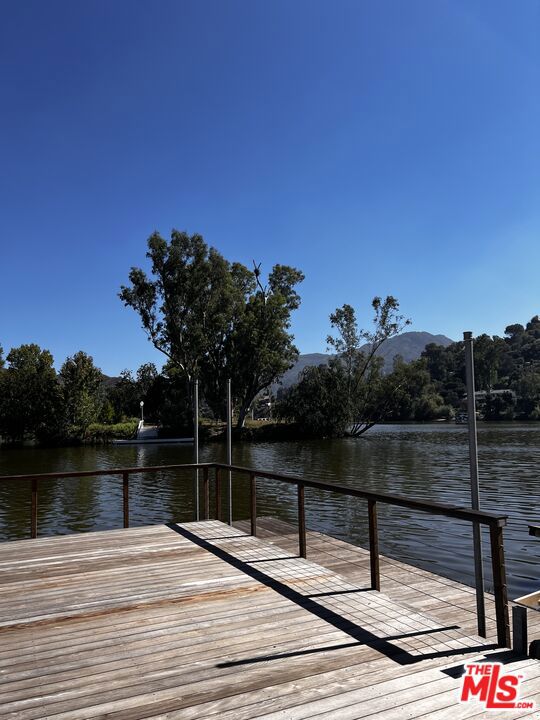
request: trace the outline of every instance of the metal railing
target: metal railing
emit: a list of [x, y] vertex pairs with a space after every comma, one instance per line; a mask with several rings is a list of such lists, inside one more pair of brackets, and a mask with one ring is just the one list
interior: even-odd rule
[[510, 647], [510, 634], [503, 535], [503, 529], [507, 522], [506, 515], [370, 491], [262, 470], [220, 463], [194, 463], [130, 468], [116, 468], [103, 470], [73, 471], [26, 475], [0, 476], [0, 482], [17, 481], [29, 481], [31, 485], [31, 537], [36, 538], [38, 534], [38, 492], [39, 482], [44, 480], [107, 476], [122, 476], [123, 526], [129, 528], [129, 477], [133, 474], [157, 472], [169, 470], [202, 470], [203, 518], [210, 519], [210, 469], [215, 470], [215, 518], [220, 521], [222, 516], [222, 470], [249, 476], [251, 534], [257, 536], [257, 477], [297, 486], [297, 505], [299, 552], [301, 557], [307, 558], [307, 540], [305, 506], [305, 488], [312, 488], [346, 496], [367, 499], [371, 588], [380, 591], [380, 568], [377, 513], [378, 503], [397, 506], [486, 526], [489, 528], [497, 630], [497, 641], [500, 646]]

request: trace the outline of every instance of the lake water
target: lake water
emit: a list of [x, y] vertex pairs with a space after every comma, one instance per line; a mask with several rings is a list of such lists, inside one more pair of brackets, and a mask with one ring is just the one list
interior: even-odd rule
[[[363, 438], [295, 443], [246, 443], [233, 445], [233, 459], [236, 464], [297, 475], [328, 482], [457, 505], [470, 505], [467, 426], [439, 425], [389, 425], [372, 428]], [[528, 536], [527, 523], [540, 523], [540, 424], [480, 424], [479, 429], [479, 454], [482, 509], [506, 513], [510, 516], [505, 538], [509, 592], [511, 599], [540, 588], [540, 539]], [[381, 506], [379, 510], [380, 550], [384, 554], [473, 585], [472, 536], [470, 524], [401, 508]], [[40, 536], [122, 527], [121, 477], [103, 477], [40, 483], [39, 506], [39, 532]], [[0, 449], [0, 475], [158, 465], [191, 462], [191, 447], [150, 445], [146, 446], [106, 446], [53, 449]], [[155, 474], [132, 476], [130, 483], [130, 514], [131, 526], [194, 519], [193, 482], [191, 474], [165, 471]], [[307, 526], [351, 542], [367, 545], [367, 512], [364, 500], [343, 497], [307, 488], [306, 493]], [[29, 483], [0, 483], [0, 540], [29, 537], [30, 500]], [[271, 481], [258, 480], [258, 513], [296, 522], [296, 488]], [[247, 518], [249, 513], [247, 480], [233, 479], [234, 519]], [[210, 443], [201, 449], [200, 461], [225, 461], [225, 447]], [[488, 534], [483, 537], [487, 588], [491, 587]]]

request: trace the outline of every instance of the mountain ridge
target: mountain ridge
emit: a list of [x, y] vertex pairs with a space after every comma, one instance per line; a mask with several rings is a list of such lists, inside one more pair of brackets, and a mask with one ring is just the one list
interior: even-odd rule
[[[419, 358], [427, 344], [434, 343], [446, 347], [455, 341], [442, 334], [434, 334], [423, 331], [407, 331], [387, 340], [376, 354], [384, 359], [384, 368], [387, 373], [391, 370], [393, 361], [396, 355], [401, 355], [406, 363]], [[300, 354], [296, 363], [283, 376], [280, 382], [276, 384], [276, 388], [282, 387], [286, 388], [296, 383], [300, 374], [306, 367], [314, 365], [327, 364], [332, 355], [327, 353], [306, 353]], [[369, 347], [367, 342], [361, 349], [365, 350]]]

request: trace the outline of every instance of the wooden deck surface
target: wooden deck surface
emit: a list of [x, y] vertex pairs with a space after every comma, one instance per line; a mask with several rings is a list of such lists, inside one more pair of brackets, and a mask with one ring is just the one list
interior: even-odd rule
[[[436, 574], [381, 555], [380, 560], [381, 590], [394, 598], [399, 598], [408, 605], [420, 611], [429, 613], [444, 622], [457, 623], [470, 634], [477, 633], [476, 597], [474, 588]], [[369, 582], [369, 550], [314, 531], [308, 531], [308, 558], [321, 565], [362, 586]], [[277, 519], [259, 518], [258, 523], [258, 536], [271, 542], [290, 552], [295, 552], [298, 545], [297, 530], [295, 526]], [[486, 592], [486, 615], [488, 639], [495, 642], [497, 637], [494, 597]], [[529, 640], [540, 639], [540, 612], [529, 612]], [[249, 533], [250, 521], [238, 521], [234, 525]]]
[[[382, 593], [368, 590], [369, 571], [357, 548], [311, 532], [308, 541], [308, 560], [301, 560], [287, 527], [262, 522], [260, 539], [215, 520], [174, 526], [156, 526], [0, 544], [0, 717], [20, 720], [108, 718], [114, 720], [220, 718], [231, 720], [262, 718], [276, 720], [378, 718], [389, 720], [420, 717], [437, 720], [488, 716], [478, 703], [458, 703], [461, 666], [466, 659], [490, 657], [507, 663], [507, 669], [523, 674], [522, 699], [540, 699], [540, 662], [493, 649], [493, 645], [459, 626], [454, 613], [443, 617], [426, 592], [420, 601], [417, 596], [421, 573], [383, 562]], [[538, 710], [489, 712], [489, 718], [538, 717]], [[449, 598], [455, 590], [447, 580]]]

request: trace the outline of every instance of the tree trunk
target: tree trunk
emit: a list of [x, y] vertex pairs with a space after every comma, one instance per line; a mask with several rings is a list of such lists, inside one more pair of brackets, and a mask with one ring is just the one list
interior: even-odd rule
[[248, 412], [249, 410], [249, 405], [242, 405], [239, 410], [239, 412], [236, 426], [239, 430], [243, 428], [245, 424], [245, 420]]
[[359, 437], [366, 432], [376, 424], [376, 422], [366, 422], [364, 423], [354, 423], [351, 430], [347, 435], [350, 437]]

